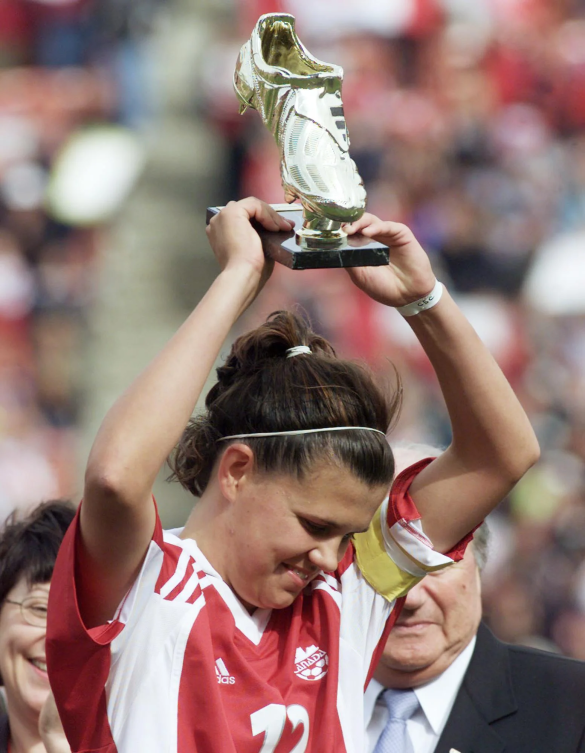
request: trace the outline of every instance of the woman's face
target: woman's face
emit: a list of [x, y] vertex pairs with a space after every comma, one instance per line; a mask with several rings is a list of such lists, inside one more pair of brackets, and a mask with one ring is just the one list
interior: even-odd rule
[[230, 511], [228, 547], [224, 550], [223, 576], [248, 608], [286, 608], [321, 570], [333, 572], [346, 551], [352, 534], [366, 530], [373, 516], [389, 491], [386, 485], [373, 487], [356, 478], [348, 469], [329, 463], [320, 463], [301, 481], [287, 474], [254, 473], [241, 484]]
[[21, 718], [29, 715], [35, 724], [50, 689], [46, 667], [45, 641], [46, 627], [29, 625], [22, 617], [21, 607], [8, 601], [20, 602], [30, 597], [39, 608], [47, 607], [49, 591], [49, 583], [37, 583], [29, 586], [25, 578], [21, 578], [7, 595], [6, 600], [0, 608], [0, 671], [5, 687], [9, 713], [17, 713]]

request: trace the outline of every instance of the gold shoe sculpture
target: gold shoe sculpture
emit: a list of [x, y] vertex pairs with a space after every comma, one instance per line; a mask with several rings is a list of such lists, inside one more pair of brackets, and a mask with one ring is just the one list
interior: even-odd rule
[[241, 104], [240, 113], [250, 107], [256, 109], [274, 136], [280, 151], [282, 183], [287, 201], [301, 200], [305, 220], [296, 238], [303, 247], [335, 247], [346, 237], [341, 224], [356, 221], [365, 211], [366, 193], [354, 161], [349, 157], [349, 139], [341, 97], [342, 67], [317, 60], [307, 51], [296, 35], [294, 15], [271, 12], [260, 17], [249, 40], [242, 46], [234, 75], [234, 87]]

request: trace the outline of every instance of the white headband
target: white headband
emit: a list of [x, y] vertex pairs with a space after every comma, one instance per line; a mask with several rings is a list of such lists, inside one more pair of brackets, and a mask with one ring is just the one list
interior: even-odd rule
[[311, 354], [312, 352], [308, 346], [304, 345], [295, 346], [290, 348], [286, 350], [286, 359], [302, 354]]
[[217, 442], [233, 439], [240, 439], [252, 437], [289, 436], [331, 431], [352, 430], [363, 430], [378, 433], [385, 437], [385, 433], [377, 429], [371, 427], [355, 426], [344, 426], [340, 427], [330, 427], [310, 429], [270, 432], [248, 433], [225, 436], [218, 439]]

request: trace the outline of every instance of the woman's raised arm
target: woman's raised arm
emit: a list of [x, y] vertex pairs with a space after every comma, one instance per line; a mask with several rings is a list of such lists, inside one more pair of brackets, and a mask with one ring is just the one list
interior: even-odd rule
[[[493, 358], [446, 290], [439, 302], [430, 309], [406, 318], [434, 367], [447, 407], [452, 427], [452, 442], [448, 449], [417, 476], [410, 490], [422, 518], [424, 531], [438, 551], [447, 552], [492, 510], [539, 457], [539, 446], [529, 421], [515, 394]], [[374, 299], [389, 306], [400, 307], [424, 297], [432, 291], [435, 280], [428, 257], [407, 227], [398, 223], [384, 222], [371, 215], [365, 215], [348, 230], [373, 237], [391, 247], [390, 266], [348, 270], [354, 282]]]
[[210, 242], [221, 268], [221, 272], [197, 307], [163, 349], [111, 408], [101, 426], [91, 450], [85, 476], [84, 498], [81, 509], [81, 566], [78, 573], [79, 601], [86, 624], [91, 627], [109, 619], [136, 576], [152, 537], [155, 521], [151, 492], [156, 475], [180, 437], [193, 411], [206, 380], [224, 341], [234, 323], [259, 292], [272, 270], [272, 264], [265, 260], [258, 235], [249, 222], [254, 219], [270, 230], [290, 230], [291, 226], [267, 205], [254, 198], [228, 204], [211, 222], [207, 229]]

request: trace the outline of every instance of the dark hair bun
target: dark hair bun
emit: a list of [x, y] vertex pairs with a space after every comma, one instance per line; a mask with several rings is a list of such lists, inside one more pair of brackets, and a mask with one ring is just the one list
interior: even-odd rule
[[289, 311], [278, 311], [271, 314], [265, 323], [236, 340], [225, 364], [217, 369], [218, 385], [207, 394], [206, 405], [210, 406], [219, 392], [233, 384], [238, 375], [249, 375], [267, 367], [271, 360], [281, 361], [287, 357], [287, 351], [295, 346], [304, 345], [311, 349], [311, 354], [325, 354], [335, 358], [335, 351], [328, 341], [312, 331], [307, 320], [301, 316]]

